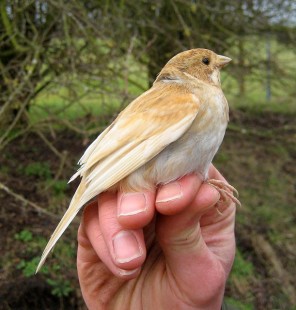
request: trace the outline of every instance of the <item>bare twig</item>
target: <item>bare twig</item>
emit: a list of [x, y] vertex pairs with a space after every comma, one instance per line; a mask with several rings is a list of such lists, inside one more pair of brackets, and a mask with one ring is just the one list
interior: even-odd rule
[[68, 153], [67, 151], [63, 151], [62, 154], [63, 157], [62, 158], [57, 172], [54, 178], [55, 181], [57, 181], [61, 175], [63, 171], [66, 161], [67, 157], [68, 157]]
[[17, 200], [22, 202], [26, 205], [28, 205], [40, 213], [50, 216], [52, 218], [56, 219], [60, 219], [60, 217], [46, 210], [35, 203], [16, 193], [1, 182], [0, 183], [0, 189], [4, 191], [8, 194], [13, 197]]
[[[35, 132], [44, 142], [55, 155], [61, 159], [59, 160], [63, 160], [64, 157], [63, 154], [58, 151], [54, 146], [45, 136], [42, 132], [36, 129]], [[66, 166], [71, 167], [72, 167], [70, 163], [66, 161], [65, 164]]]
[[22, 130], [21, 130], [14, 134], [6, 137], [5, 140], [1, 140], [1, 137], [0, 140], [0, 151], [1, 151], [10, 143], [17, 138], [25, 134], [31, 130], [32, 126], [30, 125], [28, 126]]
[[2, 144], [9, 135], [12, 130], [17, 123], [20, 118], [24, 112], [27, 106], [28, 105], [31, 98], [29, 96], [24, 102], [20, 108], [16, 116], [11, 124], [5, 132], [0, 138], [0, 147]]
[[62, 124], [68, 128], [79, 134], [84, 134], [82, 135], [90, 136], [94, 134], [98, 134], [104, 130], [106, 126], [102, 125], [99, 126], [94, 129], [85, 130], [80, 128], [77, 126], [76, 126], [68, 120], [66, 119], [56, 119], [55, 121]]

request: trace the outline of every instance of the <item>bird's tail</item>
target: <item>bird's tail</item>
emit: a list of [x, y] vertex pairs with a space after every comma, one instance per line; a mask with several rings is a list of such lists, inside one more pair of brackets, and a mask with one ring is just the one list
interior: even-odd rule
[[59, 239], [64, 232], [77, 214], [83, 205], [84, 204], [81, 200], [81, 197], [85, 189], [85, 183], [84, 179], [82, 179], [80, 184], [75, 193], [70, 203], [69, 207], [56, 228], [44, 250], [39, 263], [36, 270], [36, 274], [38, 272], [44, 263], [48, 255]]

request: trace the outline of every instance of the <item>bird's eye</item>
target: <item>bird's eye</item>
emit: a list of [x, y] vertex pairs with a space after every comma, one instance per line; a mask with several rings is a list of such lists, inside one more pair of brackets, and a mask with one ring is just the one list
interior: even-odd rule
[[205, 65], [209, 65], [210, 61], [209, 58], [205, 57], [202, 59], [202, 61]]

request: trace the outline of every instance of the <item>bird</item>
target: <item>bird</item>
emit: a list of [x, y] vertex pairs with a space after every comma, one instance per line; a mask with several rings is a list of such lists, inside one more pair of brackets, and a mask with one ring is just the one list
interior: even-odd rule
[[206, 182], [216, 188], [220, 194], [220, 200], [230, 199], [239, 205], [238, 194], [234, 187], [223, 181], [209, 179], [208, 172], [214, 156], [223, 140], [229, 119], [229, 106], [221, 88], [220, 75], [220, 70], [230, 62], [231, 58], [217, 54], [209, 49], [195, 48], [177, 54], [167, 62], [158, 75], [151, 88], [132, 101], [117, 117], [90, 145], [86, 150], [78, 163], [80, 167], [69, 182], [80, 176], [81, 180], [67, 210], [52, 235], [44, 250], [36, 270], [38, 272], [56, 243], [82, 207], [95, 198], [101, 193], [107, 191], [135, 192], [151, 189], [178, 179], [188, 174], [196, 173]]

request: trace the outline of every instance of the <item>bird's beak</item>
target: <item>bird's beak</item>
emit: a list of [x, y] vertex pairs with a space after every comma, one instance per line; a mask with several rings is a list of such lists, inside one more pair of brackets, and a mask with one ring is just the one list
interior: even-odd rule
[[232, 59], [228, 57], [221, 55], [217, 55], [218, 60], [217, 58], [218, 67], [221, 68], [222, 68], [228, 64]]

